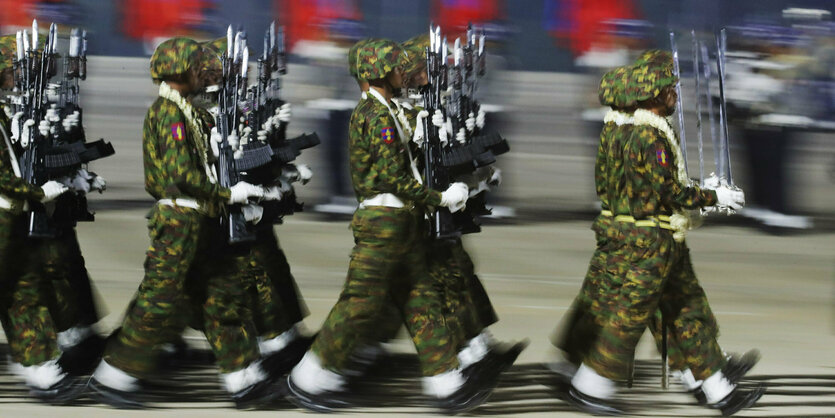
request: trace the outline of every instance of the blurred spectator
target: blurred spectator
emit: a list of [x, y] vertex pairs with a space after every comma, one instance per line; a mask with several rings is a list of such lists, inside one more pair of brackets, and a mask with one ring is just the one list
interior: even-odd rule
[[44, 23], [55, 23], [59, 25], [69, 25], [77, 22], [81, 15], [78, 4], [71, 0], [0, 0], [0, 30], [5, 33], [20, 27], [31, 27], [32, 19], [37, 19]]
[[146, 52], [151, 53], [160, 39], [175, 36], [205, 37], [209, 29], [207, 25], [207, 15], [217, 7], [217, 0], [122, 0], [122, 27], [125, 34], [130, 38], [136, 39], [145, 43]]
[[433, 22], [441, 27], [442, 32], [451, 40], [461, 36], [465, 35], [468, 24], [481, 25], [504, 19], [503, 6], [501, 0], [433, 0], [432, 5], [431, 14]]
[[363, 33], [362, 16], [356, 0], [276, 0], [276, 8], [280, 22], [285, 26], [288, 50], [297, 55], [305, 58], [333, 60], [344, 54], [344, 49], [355, 41], [361, 38]]
[[[619, 41], [624, 39], [616, 35], [619, 31], [614, 27], [620, 21], [626, 20], [633, 21], [640, 16], [632, 0], [546, 0], [544, 17], [546, 29], [557, 41], [560, 46], [567, 46], [572, 52], [577, 60], [582, 61], [584, 56], [595, 55], [619, 49]], [[623, 64], [607, 61], [604, 65], [594, 65], [601, 67], [606, 66], [611, 67]]]

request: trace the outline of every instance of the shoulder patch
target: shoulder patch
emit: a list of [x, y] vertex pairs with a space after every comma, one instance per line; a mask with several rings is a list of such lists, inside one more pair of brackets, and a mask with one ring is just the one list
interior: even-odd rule
[[185, 133], [185, 128], [183, 123], [182, 122], [178, 122], [171, 125], [171, 130], [172, 136], [174, 140], [179, 141], [183, 140], [185, 136], [184, 131]]
[[664, 167], [667, 167], [669, 163], [669, 157], [664, 149], [657, 149], [656, 154], [657, 160], [660, 165]]
[[393, 128], [391, 127], [385, 127], [381, 129], [381, 137], [384, 143], [389, 144], [391, 144], [394, 140]]

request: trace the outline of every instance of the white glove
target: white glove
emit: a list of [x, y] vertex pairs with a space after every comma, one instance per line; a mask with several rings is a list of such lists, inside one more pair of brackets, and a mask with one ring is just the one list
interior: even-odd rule
[[465, 124], [467, 131], [472, 132], [476, 125], [476, 121], [475, 116], [472, 112], [468, 114], [468, 118], [466, 119]]
[[222, 141], [222, 137], [216, 127], [212, 127], [210, 134], [210, 146], [213, 154], [216, 158], [219, 157], [219, 145]]
[[41, 200], [42, 204], [53, 200], [62, 194], [69, 190], [69, 188], [56, 181], [48, 181], [41, 187], [44, 194], [44, 196]]
[[457, 141], [461, 144], [465, 144], [466, 142], [466, 132], [464, 128], [461, 128], [456, 135], [456, 141]]
[[30, 134], [31, 130], [35, 123], [33, 119], [27, 119], [23, 124], [20, 134], [21, 135], [20, 140], [21, 145], [23, 148], [27, 148], [29, 144]]
[[480, 128], [478, 129], [483, 129], [486, 119], [486, 112], [481, 108], [479, 108], [478, 115], [477, 113], [475, 124], [476, 122], [476, 127]]
[[92, 180], [92, 181], [90, 185], [90, 189], [98, 192], [101, 193], [106, 190], [106, 182], [104, 178], [98, 175], [95, 175]]
[[241, 181], [234, 185], [230, 189], [230, 197], [228, 203], [232, 204], [241, 203], [247, 203], [250, 197], [262, 198], [264, 195], [264, 189], [246, 182]]
[[283, 123], [289, 123], [292, 116], [292, 112], [290, 103], [286, 103], [279, 107], [281, 108], [276, 109], [276, 114], [279, 121]]
[[82, 192], [86, 194], [90, 191], [91, 187], [90, 181], [93, 177], [84, 169], [79, 169], [76, 174], [71, 181], [71, 188], [77, 191]]
[[259, 223], [263, 216], [264, 209], [260, 205], [249, 204], [241, 207], [241, 211], [246, 221], [255, 224]]
[[497, 186], [501, 184], [502, 180], [501, 170], [498, 168], [493, 168], [492, 174], [487, 182], [489, 185], [493, 186]]
[[313, 177], [313, 173], [309, 166], [305, 164], [296, 164], [296, 168], [299, 174], [299, 179], [303, 185], [308, 183]]
[[704, 179], [702, 188], [714, 190], [718, 188], [720, 185], [720, 180], [718, 176], [714, 173], [711, 173], [710, 176]]
[[45, 119], [40, 122], [38, 126], [38, 130], [41, 136], [46, 137], [48, 137], [50, 133], [50, 122]]
[[456, 212], [465, 208], [466, 202], [469, 196], [469, 191], [467, 186], [465, 183], [457, 182], [450, 185], [441, 195], [441, 201], [440, 205], [449, 208], [452, 213]]
[[429, 116], [428, 111], [422, 110], [417, 114], [416, 121], [416, 126], [415, 131], [413, 135], [412, 141], [418, 145], [418, 146], [422, 146], [425, 139], [424, 122], [425, 118]]
[[12, 138], [14, 142], [18, 142], [20, 140], [21, 132], [20, 120], [23, 116], [23, 112], [18, 112], [12, 117], [11, 126], [11, 132]]
[[436, 109], [436, 110], [432, 116], [432, 124], [436, 127], [440, 129], [442, 129], [444, 126], [445, 119], [441, 110], [440, 109]]
[[229, 145], [233, 150], [237, 150], [239, 146], [239, 138], [237, 135], [236, 131], [231, 131], [227, 137], [227, 141]]
[[277, 201], [281, 199], [284, 193], [281, 186], [271, 186], [264, 189], [264, 200], [270, 200]]
[[717, 196], [717, 205], [727, 207], [734, 210], [739, 210], [744, 207], [745, 201], [744, 192], [741, 190], [728, 188], [730, 187], [723, 185], [715, 189]]

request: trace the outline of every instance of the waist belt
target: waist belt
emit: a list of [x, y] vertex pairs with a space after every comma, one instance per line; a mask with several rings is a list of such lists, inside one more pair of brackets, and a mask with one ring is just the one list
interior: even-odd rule
[[[615, 215], [613, 219], [619, 222], [632, 223], [640, 227], [658, 227], [669, 230], [674, 230], [670, 224], [670, 217], [666, 215], [651, 216], [644, 219], [636, 220], [632, 215]], [[601, 210], [601, 215], [605, 216], [612, 217], [613, 213], [609, 210]]]
[[0, 195], [0, 209], [7, 210], [11, 210], [12, 208], [12, 203], [9, 199], [4, 196]]
[[175, 199], [161, 199], [157, 201], [157, 204], [174, 207], [184, 207], [194, 209], [200, 209], [200, 204], [196, 200], [185, 198], [177, 198]]
[[397, 208], [402, 208], [405, 206], [403, 202], [399, 198], [394, 195], [390, 193], [382, 193], [370, 198], [364, 200], [359, 204], [359, 208], [364, 208], [374, 206], [379, 206]]

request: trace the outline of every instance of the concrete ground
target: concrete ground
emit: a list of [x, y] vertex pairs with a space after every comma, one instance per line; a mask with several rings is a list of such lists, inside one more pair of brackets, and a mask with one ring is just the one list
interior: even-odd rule
[[[833, 254], [835, 233], [826, 232], [792, 236], [769, 236], [741, 226], [708, 223], [688, 237], [695, 267], [722, 328], [720, 342], [727, 351], [742, 351], [757, 347], [762, 353], [762, 360], [751, 373], [751, 379], [768, 383], [770, 389], [755, 408], [739, 416], [783, 417], [790, 416], [835, 416], [835, 358], [833, 328]], [[547, 377], [541, 364], [556, 357], [548, 340], [579, 288], [593, 245], [589, 219], [579, 219], [487, 225], [482, 233], [467, 237], [465, 241], [501, 319], [491, 330], [502, 341], [529, 338], [531, 342], [488, 403], [474, 411], [472, 415], [578, 417], [542, 383]], [[79, 225], [79, 235], [92, 277], [109, 314], [101, 321], [102, 332], [114, 328], [143, 275], [141, 265], [147, 243], [143, 208], [99, 211], [96, 223]], [[311, 314], [305, 323], [313, 330], [319, 326], [338, 295], [345, 273], [352, 240], [346, 221], [322, 221], [312, 214], [289, 217], [277, 230]], [[152, 412], [156, 416], [265, 416], [276, 412], [237, 412], [224, 400], [213, 367], [191, 368], [172, 376], [174, 383]], [[637, 416], [716, 416], [715, 412], [694, 405], [692, 397], [679, 393], [676, 386], [661, 391], [659, 357], [645, 336], [637, 352], [638, 364], [636, 386], [623, 392]], [[0, 372], [0, 417], [69, 416], [90, 417], [145, 416], [149, 411], [118, 411], [91, 403], [69, 407], [44, 406], [27, 399], [23, 389], [5, 370]], [[420, 407], [419, 382], [413, 371], [405, 370], [375, 381], [367, 388], [381, 408], [364, 408], [349, 412], [382, 416], [431, 416], [434, 411]], [[409, 342], [402, 338], [394, 348], [405, 353], [410, 352]], [[283, 417], [306, 413], [288, 406], [281, 411]], [[204, 344], [196, 333], [188, 340], [197, 346]]]

